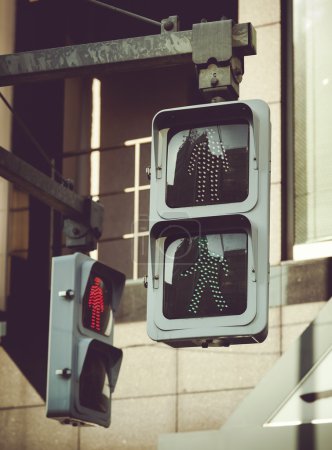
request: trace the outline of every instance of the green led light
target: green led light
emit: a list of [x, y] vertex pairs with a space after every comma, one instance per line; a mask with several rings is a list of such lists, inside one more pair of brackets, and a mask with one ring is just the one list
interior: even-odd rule
[[198, 245], [199, 253], [197, 261], [188, 269], [187, 269], [180, 274], [181, 277], [186, 277], [194, 273], [198, 273], [199, 275], [189, 306], [188, 311], [196, 314], [200, 303], [202, 299], [202, 295], [205, 288], [209, 285], [211, 289], [213, 299], [215, 302], [219, 310], [221, 311], [228, 306], [225, 300], [219, 300], [223, 298], [218, 281], [219, 277], [218, 274], [220, 266], [226, 277], [228, 274], [228, 263], [222, 256], [217, 254], [214, 252], [210, 252], [208, 248], [208, 241], [206, 236], [198, 238]]

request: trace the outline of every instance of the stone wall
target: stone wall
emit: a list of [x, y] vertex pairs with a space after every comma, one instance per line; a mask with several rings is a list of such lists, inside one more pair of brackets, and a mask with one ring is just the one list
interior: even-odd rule
[[[273, 281], [270, 287], [271, 303], [269, 333], [265, 342], [261, 344], [235, 346], [228, 348], [196, 348], [174, 349], [163, 344], [156, 344], [147, 337], [145, 321], [117, 323], [115, 331], [115, 345], [123, 349], [124, 355], [118, 382], [112, 401], [112, 423], [110, 429], [94, 428], [78, 428], [67, 427], [45, 417], [45, 405], [4, 351], [0, 348], [0, 440], [2, 450], [18, 450], [58, 449], [62, 445], [70, 450], [129, 449], [150, 450], [157, 448], [159, 435], [166, 433], [219, 429], [244, 398], [257, 384], [294, 340], [298, 337], [315, 317], [323, 305], [330, 290], [327, 275], [331, 260], [322, 260], [314, 263], [278, 266], [273, 268]], [[317, 297], [305, 296], [305, 279], [310, 284], [309, 272], [319, 281], [321, 288], [316, 290]], [[130, 286], [130, 296], [124, 295], [124, 303], [133, 298], [136, 291], [143, 310], [143, 291], [140, 286]], [[298, 292], [303, 294], [304, 303], [297, 303], [293, 288], [296, 284]], [[314, 266], [319, 267], [315, 273]]]

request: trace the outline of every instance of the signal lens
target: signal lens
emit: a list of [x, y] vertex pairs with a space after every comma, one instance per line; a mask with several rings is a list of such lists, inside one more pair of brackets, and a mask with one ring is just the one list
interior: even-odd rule
[[80, 377], [79, 390], [80, 404], [87, 408], [104, 413], [109, 412], [110, 406], [110, 399], [111, 395], [109, 375], [110, 371], [109, 357], [107, 355], [102, 349], [98, 348], [97, 344], [94, 340], [90, 346], [89, 346]]
[[165, 248], [164, 296], [163, 309], [164, 316], [169, 319], [240, 315], [247, 309], [248, 235], [242, 231], [237, 233], [210, 234], [200, 236], [186, 237], [166, 243]]
[[249, 123], [216, 125], [198, 128], [169, 131], [167, 158], [167, 175], [166, 204], [172, 208], [241, 202], [248, 198], [249, 188]]
[[112, 295], [111, 289], [107, 285], [101, 277], [92, 270], [90, 276], [83, 299], [82, 318], [83, 326], [88, 329], [102, 335], [109, 336], [111, 331], [113, 316], [111, 307]]

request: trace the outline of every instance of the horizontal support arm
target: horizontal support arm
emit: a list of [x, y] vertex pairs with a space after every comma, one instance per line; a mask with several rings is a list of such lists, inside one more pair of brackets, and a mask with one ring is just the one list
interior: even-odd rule
[[[170, 32], [147, 36], [69, 46], [49, 49], [30, 51], [0, 56], [0, 86], [13, 85], [20, 82], [37, 81], [78, 76], [99, 76], [112, 71], [121, 71], [139, 69], [146, 67], [163, 67], [188, 63], [192, 62], [192, 30], [186, 31]], [[254, 29], [250, 23], [234, 24], [232, 32], [232, 45], [235, 53], [243, 56], [255, 54], [256, 48]]]
[[156, 35], [85, 44], [25, 52], [0, 56], [0, 86], [11, 85], [21, 82], [36, 81], [77, 76], [99, 76], [112, 71], [140, 69], [148, 65], [154, 67], [179, 64], [191, 61], [191, 31], [171, 33], [164, 33]]

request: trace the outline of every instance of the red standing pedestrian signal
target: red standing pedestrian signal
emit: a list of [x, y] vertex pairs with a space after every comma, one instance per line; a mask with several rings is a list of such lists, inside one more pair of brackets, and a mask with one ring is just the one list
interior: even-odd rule
[[104, 304], [103, 283], [101, 277], [95, 277], [92, 285], [90, 289], [88, 304], [89, 309], [91, 309], [91, 317], [90, 328], [100, 332], [100, 327], [101, 315], [104, 311]]
[[98, 275], [92, 273], [83, 298], [83, 316], [82, 318], [84, 327], [99, 334], [102, 334], [108, 336], [111, 330], [112, 317], [111, 302], [111, 288], [107, 286], [103, 279]]

